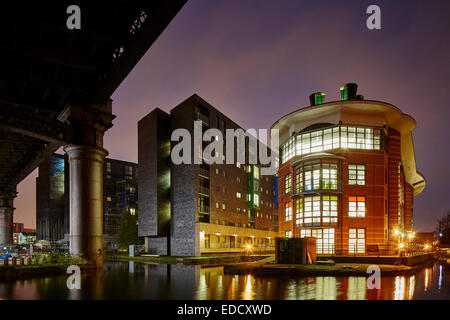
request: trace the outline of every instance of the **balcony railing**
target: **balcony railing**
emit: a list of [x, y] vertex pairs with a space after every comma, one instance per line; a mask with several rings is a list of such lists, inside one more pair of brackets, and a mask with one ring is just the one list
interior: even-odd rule
[[209, 125], [209, 118], [205, 115], [201, 113], [196, 111], [195, 114], [195, 120], [199, 120], [203, 122], [204, 124]]
[[210, 207], [208, 206], [201, 205], [198, 207], [198, 211], [201, 213], [204, 213], [209, 214], [210, 210]]
[[210, 189], [205, 187], [198, 187], [198, 193], [204, 195], [209, 196], [210, 194]]
[[210, 176], [209, 170], [203, 169], [204, 168], [199, 168], [198, 174], [204, 177], [209, 178]]
[[337, 244], [322, 244], [321, 246], [317, 246], [317, 254], [323, 255], [344, 256], [388, 256], [407, 257], [426, 254], [432, 252], [432, 248], [425, 248], [425, 245], [421, 244], [407, 243], [401, 249], [398, 244], [381, 244], [377, 245], [351, 244], [341, 246]]
[[[248, 244], [246, 243], [236, 243], [232, 242], [216, 243], [206, 242], [205, 244], [205, 248], [212, 249], [224, 249], [233, 248], [231, 249], [238, 248], [247, 249]], [[253, 244], [251, 245], [250, 246], [251, 250], [270, 249], [274, 249], [276, 245], [271, 245]]]

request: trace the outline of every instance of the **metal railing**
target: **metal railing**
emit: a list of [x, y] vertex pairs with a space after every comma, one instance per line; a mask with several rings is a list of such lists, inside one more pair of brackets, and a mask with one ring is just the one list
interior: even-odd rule
[[205, 187], [198, 187], [198, 193], [209, 196], [210, 194], [210, 189]]
[[[232, 248], [230, 249], [236, 248], [240, 249], [239, 248], [252, 250], [269, 249], [274, 249], [275, 245], [252, 244], [242, 243], [227, 242], [219, 243], [213, 242], [215, 243], [207, 242], [205, 244], [205, 248], [210, 249], [227, 249]], [[246, 247], [250, 245], [250, 248]]]
[[210, 210], [210, 207], [208, 206], [201, 205], [199, 206], [198, 207], [198, 211], [201, 213], [205, 213], [209, 214]]
[[433, 252], [431, 248], [427, 247], [423, 244], [408, 243], [401, 246], [398, 244], [361, 245], [351, 245], [327, 244], [317, 245], [317, 254], [340, 256], [392, 256], [407, 257], [424, 254]]
[[202, 168], [199, 168], [198, 174], [204, 177], [205, 177], [209, 178], [210, 176], [210, 175], [209, 171]]

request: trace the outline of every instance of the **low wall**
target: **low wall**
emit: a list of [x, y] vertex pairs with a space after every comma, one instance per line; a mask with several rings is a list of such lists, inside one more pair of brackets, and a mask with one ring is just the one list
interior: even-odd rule
[[367, 256], [322, 256], [318, 257], [318, 260], [324, 260], [331, 259], [337, 263], [353, 263], [372, 264], [376, 264], [399, 265], [412, 266], [434, 259], [434, 253], [428, 253], [430, 254], [425, 254], [407, 257], [397, 257], [391, 256], [387, 257]]

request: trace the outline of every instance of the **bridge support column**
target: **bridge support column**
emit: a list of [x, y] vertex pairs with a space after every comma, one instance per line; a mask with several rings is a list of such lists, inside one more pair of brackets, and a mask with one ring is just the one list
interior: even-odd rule
[[108, 153], [103, 147], [103, 133], [112, 126], [111, 102], [104, 105], [86, 108], [71, 107], [69, 121], [72, 127], [72, 144], [65, 146], [64, 150], [68, 155], [70, 178], [69, 176], [70, 222], [70, 253], [76, 257], [82, 256], [93, 266], [99, 268], [103, 266], [103, 170], [104, 160]]
[[13, 204], [13, 200], [16, 196], [17, 192], [0, 192], [0, 246], [13, 245], [13, 213], [14, 209]]
[[83, 255], [88, 261], [100, 268], [103, 264], [103, 167], [104, 159], [108, 152], [101, 148], [87, 146], [71, 145], [64, 148], [64, 150], [68, 155], [70, 177], [69, 181], [70, 199], [70, 251], [72, 255], [77, 256]]

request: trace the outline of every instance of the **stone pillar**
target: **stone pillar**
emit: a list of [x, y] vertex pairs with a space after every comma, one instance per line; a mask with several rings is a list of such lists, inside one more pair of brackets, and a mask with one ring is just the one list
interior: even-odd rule
[[93, 266], [99, 268], [103, 266], [103, 170], [104, 159], [109, 154], [103, 147], [103, 133], [112, 126], [111, 102], [101, 106], [90, 106], [85, 108], [70, 106], [68, 118], [72, 131], [71, 144], [64, 147], [64, 151], [68, 154], [69, 170], [70, 231], [70, 253], [76, 257], [83, 256]]
[[64, 150], [68, 155], [70, 176], [69, 180], [70, 200], [70, 253], [75, 256], [83, 254], [86, 259], [101, 267], [102, 265], [103, 241], [103, 167], [104, 159], [107, 153], [104, 149], [87, 146], [70, 145], [65, 147]]
[[14, 209], [13, 204], [13, 200], [16, 196], [17, 192], [0, 192], [0, 246], [13, 245], [13, 213]]

